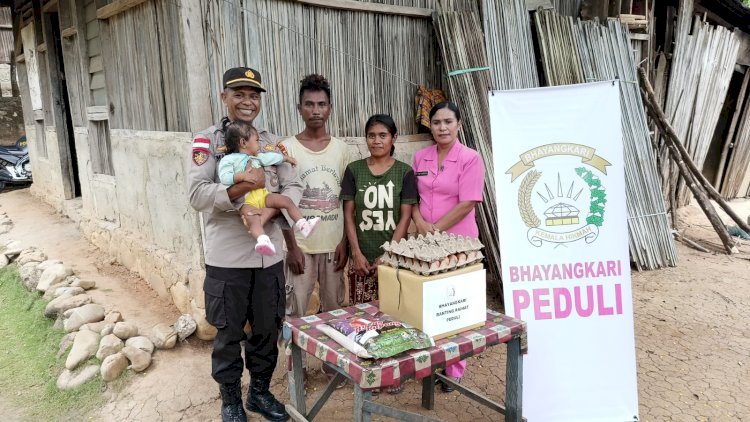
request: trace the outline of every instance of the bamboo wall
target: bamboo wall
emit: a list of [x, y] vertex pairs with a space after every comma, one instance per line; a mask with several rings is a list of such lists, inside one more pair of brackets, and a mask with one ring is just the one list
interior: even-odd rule
[[[331, 132], [338, 136], [363, 136], [365, 120], [374, 113], [389, 113], [394, 117], [402, 134], [417, 133], [414, 117], [414, 96], [419, 83], [431, 88], [441, 86], [441, 70], [437, 63], [437, 52], [430, 19], [340, 10], [309, 6], [286, 0], [201, 0], [210, 77], [213, 118], [217, 122], [225, 113], [219, 99], [221, 77], [224, 70], [232, 66], [245, 65], [259, 70], [269, 94], [264, 97], [263, 113], [257, 122], [275, 134], [293, 135], [302, 129], [297, 110], [299, 79], [310, 73], [321, 73], [331, 81], [333, 110], [329, 125]], [[386, 0], [379, 3], [434, 8], [435, 0]]]
[[189, 123], [187, 93], [187, 70], [185, 66], [185, 54], [180, 34], [179, 6], [172, 0], [155, 0], [147, 2], [116, 15], [105, 21], [100, 21], [102, 25], [109, 25], [109, 31], [103, 31], [104, 63], [107, 68], [107, 92], [112, 107], [109, 127], [140, 130], [185, 132], [189, 130]]
[[[0, 28], [0, 64], [6, 64], [11, 63], [11, 55], [13, 51], [13, 38], [12, 29], [3, 27], [4, 28]], [[10, 8], [4, 7], [0, 7], [0, 25], [7, 26], [11, 25], [11, 21]]]

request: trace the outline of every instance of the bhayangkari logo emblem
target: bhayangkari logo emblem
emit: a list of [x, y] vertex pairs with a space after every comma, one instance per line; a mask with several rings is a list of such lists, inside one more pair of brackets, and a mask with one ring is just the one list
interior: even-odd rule
[[[592, 170], [584, 166], [573, 167], [566, 170], [557, 167], [555, 172], [545, 172], [534, 169], [535, 161], [554, 156], [570, 156], [582, 158], [582, 163], [606, 175], [606, 167], [612, 165], [601, 157], [597, 156], [594, 148], [578, 144], [559, 143], [543, 145], [520, 154], [520, 161], [513, 165], [506, 173], [511, 175], [512, 182], [528, 171], [519, 184], [517, 205], [521, 219], [528, 228], [527, 239], [533, 246], [540, 247], [546, 242], [558, 246], [565, 243], [575, 242], [583, 239], [588, 245], [597, 239], [605, 217], [606, 191], [599, 176]], [[584, 191], [588, 191], [588, 195], [584, 195]]]

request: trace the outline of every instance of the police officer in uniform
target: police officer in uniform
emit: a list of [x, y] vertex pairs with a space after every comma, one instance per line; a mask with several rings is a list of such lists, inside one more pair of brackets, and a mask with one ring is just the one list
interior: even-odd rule
[[[227, 115], [221, 123], [196, 134], [193, 140], [191, 169], [189, 179], [189, 198], [191, 206], [205, 215], [205, 257], [206, 275], [204, 286], [207, 321], [219, 330], [213, 342], [212, 363], [212, 377], [220, 386], [223, 421], [246, 421], [246, 414], [242, 407], [241, 380], [243, 365], [240, 342], [245, 341], [244, 365], [250, 371], [251, 381], [246, 403], [247, 410], [259, 413], [268, 420], [285, 422], [289, 417], [284, 407], [269, 391], [269, 385], [278, 358], [277, 337], [285, 309], [285, 284], [282, 259], [282, 233], [289, 243], [295, 241], [288, 222], [281, 214], [264, 228], [279, 253], [266, 258], [254, 251], [255, 239], [249, 235], [238, 212], [245, 194], [251, 190], [265, 186], [271, 192], [285, 194], [298, 205], [303, 189], [296, 171], [289, 163], [250, 171], [256, 183], [242, 182], [227, 188], [218, 182], [217, 163], [226, 152], [222, 127], [228, 122], [238, 120], [252, 123], [261, 110], [261, 93], [265, 92], [259, 72], [253, 69], [241, 67], [227, 70], [223, 77], [222, 102], [227, 106]], [[262, 150], [273, 151], [281, 139], [265, 130], [257, 129]], [[248, 321], [253, 329], [248, 336], [243, 330]]]

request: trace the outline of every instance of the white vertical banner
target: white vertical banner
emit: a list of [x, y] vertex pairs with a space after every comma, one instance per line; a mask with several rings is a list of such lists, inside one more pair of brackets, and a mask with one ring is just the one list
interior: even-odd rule
[[504, 290], [506, 314], [527, 321], [529, 351], [524, 360], [523, 415], [532, 421], [638, 421], [638, 406], [632, 300], [629, 255], [619, 83], [610, 81], [586, 84], [513, 91], [494, 92], [489, 97]]

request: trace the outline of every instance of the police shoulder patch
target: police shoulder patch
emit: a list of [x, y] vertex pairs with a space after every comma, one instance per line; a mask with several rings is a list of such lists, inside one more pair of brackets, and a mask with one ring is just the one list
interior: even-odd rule
[[194, 163], [199, 166], [204, 164], [208, 159], [208, 150], [201, 148], [195, 148], [193, 149], [192, 158]]

